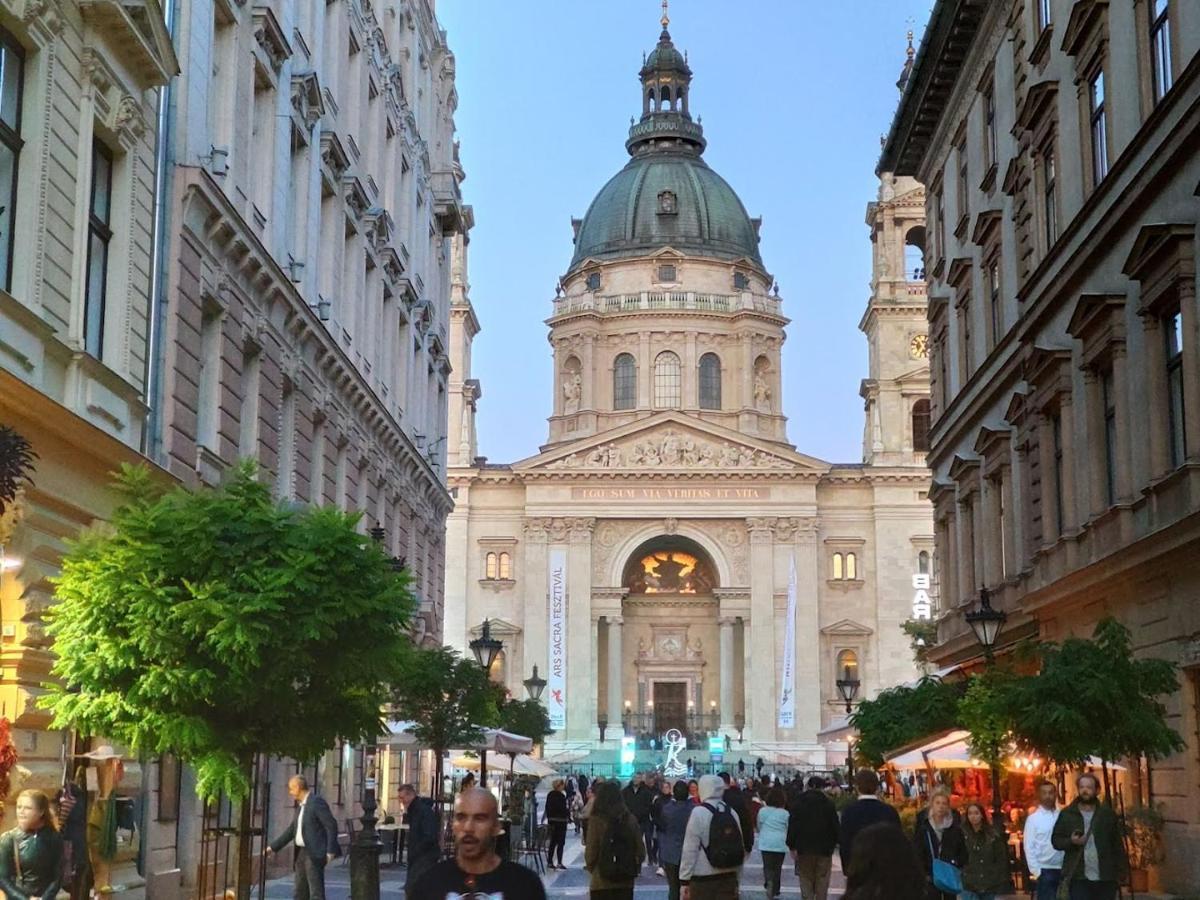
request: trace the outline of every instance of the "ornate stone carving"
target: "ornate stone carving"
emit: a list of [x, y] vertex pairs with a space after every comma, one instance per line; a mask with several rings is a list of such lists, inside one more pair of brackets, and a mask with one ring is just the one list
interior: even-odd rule
[[137, 99], [130, 95], [123, 95], [118, 103], [113, 122], [114, 130], [121, 132], [127, 132], [134, 140], [140, 140], [146, 133], [148, 129], [148, 124], [140, 103]]
[[582, 391], [582, 378], [578, 372], [568, 372], [563, 385], [564, 403], [564, 413], [569, 414], [578, 413]]
[[570, 532], [570, 541], [573, 543], [590, 543], [593, 531], [596, 521], [595, 517], [577, 517], [565, 519]]
[[676, 469], [705, 468], [737, 469], [756, 468], [787, 468], [790, 464], [787, 460], [759, 449], [727, 442], [716, 443], [673, 429], [668, 429], [659, 436], [644, 437], [624, 445], [610, 444], [601, 446], [585, 453], [573, 453], [550, 464], [548, 468], [653, 468]]
[[756, 408], [763, 412], [771, 412], [771, 390], [764, 375], [760, 373], [755, 375], [754, 382], [754, 399]]
[[677, 532], [678, 526], [678, 520], [673, 517], [669, 517], [664, 520], [663, 525], [664, 532], [669, 535], [673, 535]]
[[772, 543], [774, 539], [774, 525], [777, 520], [773, 517], [750, 517], [746, 520], [750, 535], [750, 543], [755, 544]]

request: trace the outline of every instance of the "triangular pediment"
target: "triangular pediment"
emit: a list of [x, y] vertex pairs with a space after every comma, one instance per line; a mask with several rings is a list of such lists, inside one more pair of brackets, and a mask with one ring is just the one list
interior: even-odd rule
[[861, 624], [849, 619], [844, 619], [820, 629], [822, 634], [838, 637], [864, 637], [873, 634], [873, 630], [867, 626]]
[[666, 471], [689, 470], [763, 470], [823, 472], [831, 468], [826, 462], [794, 451], [785, 445], [745, 436], [740, 433], [676, 411], [666, 411], [574, 442], [558, 445], [513, 465], [514, 471], [552, 470]]

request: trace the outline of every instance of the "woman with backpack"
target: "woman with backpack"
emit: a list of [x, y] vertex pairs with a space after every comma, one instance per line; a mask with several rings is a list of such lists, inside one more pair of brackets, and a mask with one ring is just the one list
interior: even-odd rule
[[634, 884], [645, 856], [641, 827], [626, 806], [616, 782], [606, 781], [597, 785], [593, 794], [592, 807], [588, 820], [585, 854], [585, 868], [590, 874], [590, 897], [594, 900], [633, 900]]
[[1009, 871], [1008, 845], [1003, 831], [989, 825], [984, 807], [975, 801], [966, 806], [965, 820], [962, 825], [967, 851], [967, 862], [963, 872], [963, 900], [995, 900], [996, 896], [1007, 891], [1010, 876]]

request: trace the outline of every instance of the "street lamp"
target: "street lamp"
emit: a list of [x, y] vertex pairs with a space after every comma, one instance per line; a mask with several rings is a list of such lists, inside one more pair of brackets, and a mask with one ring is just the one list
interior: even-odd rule
[[[482, 666], [485, 672], [490, 674], [492, 666], [502, 647], [502, 642], [491, 636], [489, 620], [485, 618], [482, 624], [480, 637], [476, 638], [469, 642], [469, 646], [478, 663]], [[485, 748], [481, 751], [480, 762], [480, 787], [486, 787], [487, 769], [487, 752]]]
[[[992, 608], [988, 588], [980, 588], [979, 609], [965, 614], [964, 618], [970, 626], [977, 641], [983, 648], [986, 666], [990, 668], [994, 663], [994, 649], [1007, 618], [1006, 612]], [[991, 766], [991, 783], [993, 795], [993, 822], [998, 821], [1002, 811], [1002, 804], [1000, 792], [1000, 766], [994, 762]]]
[[993, 651], [1007, 619], [1006, 613], [1001, 610], [993, 609], [990, 602], [990, 594], [987, 588], [981, 588], [979, 599], [979, 609], [965, 614], [964, 618], [973, 631], [977, 641], [983, 648], [986, 660], [990, 663], [993, 657]]
[[537, 664], [533, 664], [533, 673], [531, 677], [523, 681], [524, 686], [530, 699], [539, 700], [543, 693], [547, 685], [547, 681], [539, 676]]
[[[858, 694], [861, 684], [858, 678], [846, 677], [848, 678], [837, 679], [836, 683], [837, 689], [841, 698], [845, 704], [845, 710], [848, 715], [852, 712], [854, 702]], [[848, 677], [851, 673], [848, 669], [846, 673]]]

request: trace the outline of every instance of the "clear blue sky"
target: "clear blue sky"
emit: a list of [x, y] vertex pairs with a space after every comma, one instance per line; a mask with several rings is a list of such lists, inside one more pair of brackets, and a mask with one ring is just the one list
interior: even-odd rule
[[[912, 22], [919, 40], [932, 0], [742, 0], [672, 0], [670, 33], [694, 70], [690, 110], [702, 118], [708, 145], [705, 158], [738, 192], [751, 216], [763, 216], [761, 256], [778, 281], [791, 322], [785, 347], [783, 397], [790, 439], [801, 451], [834, 462], [860, 461], [863, 414], [858, 388], [867, 366], [866, 338], [856, 329], [869, 294], [870, 248], [864, 206], [876, 196], [875, 162], [898, 100], [895, 84], [904, 59], [905, 32]], [[438, 15], [456, 57], [459, 105], [456, 119], [467, 178], [463, 192], [477, 215], [470, 246], [471, 296], [483, 329], [474, 344], [473, 373], [484, 384], [478, 424], [480, 452], [496, 463], [531, 456], [545, 439], [552, 397], [550, 353], [545, 325], [557, 281], [572, 255], [570, 218], [583, 215], [596, 192], [629, 159], [623, 146], [631, 114], [641, 113], [637, 70], [659, 35], [660, 0], [438, 0]]]

